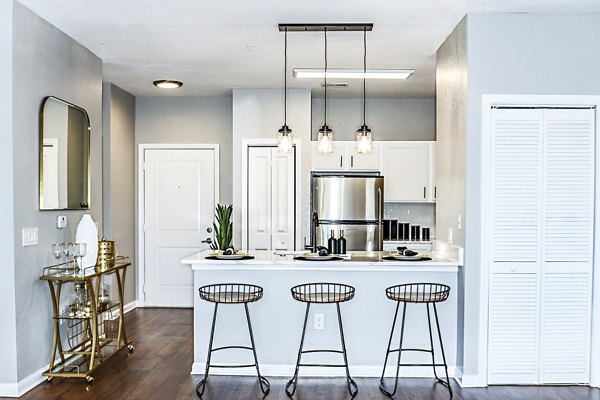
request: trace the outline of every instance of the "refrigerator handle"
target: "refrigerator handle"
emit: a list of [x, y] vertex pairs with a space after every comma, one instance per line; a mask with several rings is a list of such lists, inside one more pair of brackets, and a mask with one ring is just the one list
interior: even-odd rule
[[383, 249], [383, 227], [382, 223], [383, 201], [381, 188], [378, 188], [378, 200], [379, 206], [378, 219], [379, 239], [378, 244], [379, 258], [381, 261], [381, 252]]

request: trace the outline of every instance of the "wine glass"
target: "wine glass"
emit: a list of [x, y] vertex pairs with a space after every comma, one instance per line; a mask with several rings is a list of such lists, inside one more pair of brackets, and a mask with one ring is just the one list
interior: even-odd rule
[[63, 249], [65, 257], [66, 264], [68, 265], [69, 263], [69, 259], [70, 257], [73, 262], [74, 260], [74, 243], [67, 242], [63, 243]]
[[76, 263], [79, 270], [82, 270], [83, 265], [82, 264], [82, 258], [86, 255], [87, 249], [87, 244], [85, 243], [75, 243], [73, 247], [73, 257], [77, 259]]
[[56, 244], [51, 244], [51, 248], [53, 256], [56, 258], [58, 264], [60, 259], [64, 254], [63, 244], [62, 246], [62, 244], [54, 243]]

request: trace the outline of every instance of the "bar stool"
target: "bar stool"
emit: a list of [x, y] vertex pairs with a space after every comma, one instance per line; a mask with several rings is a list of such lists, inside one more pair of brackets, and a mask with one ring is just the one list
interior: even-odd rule
[[[196, 392], [199, 397], [203, 395], [210, 367], [217, 368], [233, 368], [256, 367], [258, 377], [261, 390], [265, 395], [269, 393], [270, 389], [270, 384], [268, 380], [260, 374], [250, 318], [248, 308], [248, 303], [254, 302], [260, 300], [263, 296], [263, 288], [255, 285], [232, 283], [222, 283], [203, 286], [199, 288], [199, 294], [201, 299], [211, 302], [215, 304], [213, 316], [205, 373], [203, 378], [196, 387]], [[226, 346], [213, 349], [213, 342], [218, 306], [220, 304], [243, 304], [245, 308], [246, 319], [250, 336], [251, 347], [245, 346]], [[212, 352], [228, 349], [241, 349], [252, 350], [255, 364], [235, 365], [211, 365]]]
[[[348, 389], [352, 399], [358, 392], [358, 388], [356, 382], [351, 378], [348, 365], [347, 356], [340, 309], [340, 303], [351, 300], [354, 296], [355, 292], [355, 288], [351, 286], [337, 283], [308, 283], [295, 286], [291, 288], [292, 297], [296, 300], [307, 304], [303, 327], [294, 375], [287, 383], [285, 389], [287, 396], [292, 397], [296, 390], [299, 370], [300, 366], [321, 367], [344, 367], [345, 369]], [[305, 336], [310, 307], [311, 303], [335, 303], [336, 305], [342, 350], [321, 349], [307, 350], [303, 350]], [[343, 354], [344, 364], [317, 364], [301, 363], [302, 354], [307, 353], [332, 353]]]
[[[441, 383], [449, 389], [451, 399], [453, 396], [453, 391], [450, 385], [447, 366], [436, 307], [436, 303], [446, 301], [450, 291], [450, 287], [443, 284], [429, 283], [413, 283], [393, 286], [386, 288], [386, 295], [389, 299], [397, 302], [397, 304], [392, 326], [391, 332], [379, 385], [381, 392], [390, 398], [396, 393], [400, 366], [432, 366], [434, 373], [437, 382]], [[425, 303], [427, 310], [428, 326], [431, 349], [422, 349], [402, 348], [405, 323], [406, 309], [408, 303]], [[385, 389], [384, 381], [384, 377], [389, 354], [394, 352], [398, 352], [398, 359], [396, 367], [395, 383], [392, 393]], [[422, 352], [431, 353], [432, 364], [427, 364], [401, 363], [401, 356], [403, 351]], [[430, 308], [430, 304], [432, 306], [440, 345], [443, 363], [436, 363], [435, 358]], [[403, 302], [403, 310], [400, 335], [399, 347], [396, 349], [390, 349], [400, 305]], [[437, 374], [436, 367], [445, 367], [445, 371], [446, 381], [440, 379]]]

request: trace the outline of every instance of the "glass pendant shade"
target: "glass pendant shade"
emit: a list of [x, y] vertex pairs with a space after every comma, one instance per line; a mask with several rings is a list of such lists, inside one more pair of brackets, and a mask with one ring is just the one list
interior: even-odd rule
[[366, 125], [362, 125], [360, 129], [357, 132], [357, 137], [356, 135], [357, 143], [357, 151], [360, 153], [370, 153], [372, 150], [372, 138], [371, 131]]
[[324, 154], [328, 153], [332, 153], [333, 149], [333, 132], [327, 125], [323, 125], [319, 130], [318, 139], [318, 153]]
[[281, 129], [278, 130], [278, 151], [281, 153], [291, 153], [293, 148], [293, 136], [292, 131], [287, 125], [283, 125]]

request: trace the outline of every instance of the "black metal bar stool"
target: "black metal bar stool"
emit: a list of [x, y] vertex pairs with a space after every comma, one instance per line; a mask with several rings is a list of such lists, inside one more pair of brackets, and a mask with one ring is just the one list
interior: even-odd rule
[[[207, 285], [199, 288], [199, 294], [201, 299], [211, 302], [215, 304], [212, 323], [205, 373], [203, 378], [196, 387], [197, 396], [201, 397], [204, 392], [210, 368], [233, 368], [256, 367], [261, 390], [265, 395], [269, 393], [270, 389], [270, 384], [268, 380], [260, 374], [252, 328], [248, 308], [248, 303], [260, 300], [263, 296], [263, 288], [255, 285], [232, 283], [226, 283], [222, 284], [217, 284]], [[226, 346], [213, 349], [213, 342], [218, 306], [220, 304], [244, 304], [245, 311], [251, 343], [251, 347], [245, 346]], [[211, 365], [212, 352], [228, 349], [241, 349], [252, 350], [254, 360], [254, 364], [235, 365]]]
[[[339, 303], [351, 300], [354, 296], [355, 292], [355, 288], [351, 286], [337, 283], [309, 283], [295, 286], [291, 288], [292, 297], [296, 300], [307, 304], [304, 322], [294, 375], [287, 383], [285, 389], [287, 396], [292, 397], [296, 390], [299, 370], [300, 366], [323, 367], [344, 367], [346, 372], [347, 384], [350, 395], [354, 398], [358, 392], [358, 388], [356, 382], [351, 378], [348, 365], [347, 356], [340, 309]], [[303, 350], [305, 336], [310, 307], [311, 303], [335, 303], [337, 311], [342, 350], [319, 349], [307, 350]], [[344, 364], [323, 364], [301, 363], [302, 354], [308, 353], [332, 353], [343, 354]]]
[[[381, 392], [391, 398], [396, 392], [398, 383], [399, 370], [401, 366], [432, 366], [434, 373], [437, 382], [441, 383], [447, 387], [450, 393], [450, 399], [453, 395], [453, 391], [450, 385], [447, 366], [437, 312], [436, 303], [446, 301], [450, 291], [450, 287], [443, 284], [429, 283], [412, 283], [393, 286], [386, 289], [386, 295], [389, 299], [397, 302], [397, 304], [392, 326], [391, 332], [379, 385]], [[406, 308], [408, 303], [425, 303], [427, 310], [428, 326], [431, 349], [422, 349], [402, 348], [406, 313]], [[384, 377], [389, 354], [394, 352], [398, 352], [398, 360], [396, 366], [395, 382], [393, 390], [391, 392], [386, 389], [384, 383]], [[432, 364], [422, 363], [418, 364], [412, 363], [401, 363], [401, 356], [403, 351], [422, 352], [431, 353]], [[430, 305], [432, 306], [440, 345], [443, 363], [436, 363], [433, 338]], [[400, 335], [399, 346], [397, 349], [391, 349], [391, 344], [397, 319], [400, 303], [403, 303], [403, 310]], [[445, 367], [445, 371], [446, 381], [440, 379], [437, 374], [436, 367]]]

